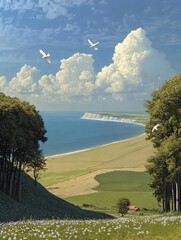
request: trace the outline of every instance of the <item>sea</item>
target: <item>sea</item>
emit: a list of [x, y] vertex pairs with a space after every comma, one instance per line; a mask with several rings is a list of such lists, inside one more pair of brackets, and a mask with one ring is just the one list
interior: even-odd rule
[[85, 112], [49, 112], [40, 112], [41, 115], [44, 121], [45, 127], [47, 131], [46, 135], [48, 139], [46, 143], [41, 143], [40, 146], [43, 152], [43, 156], [50, 156], [54, 155], [65, 154], [92, 148], [107, 144], [114, 142], [131, 138], [139, 135], [144, 133], [144, 126], [140, 125], [123, 122], [102, 121], [82, 119], [81, 118]]

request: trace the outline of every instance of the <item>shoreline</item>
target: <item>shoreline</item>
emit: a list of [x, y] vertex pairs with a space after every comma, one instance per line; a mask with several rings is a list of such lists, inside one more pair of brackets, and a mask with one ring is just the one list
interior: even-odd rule
[[140, 134], [136, 136], [133, 137], [120, 140], [111, 142], [109, 143], [104, 144], [93, 147], [88, 148], [80, 150], [78, 150], [70, 152], [57, 154], [53, 155], [45, 156], [45, 158], [54, 158], [63, 156], [76, 154], [79, 153], [88, 151], [103, 147], [114, 144], [123, 142], [138, 138], [145, 135], [147, 133], [144, 133]]

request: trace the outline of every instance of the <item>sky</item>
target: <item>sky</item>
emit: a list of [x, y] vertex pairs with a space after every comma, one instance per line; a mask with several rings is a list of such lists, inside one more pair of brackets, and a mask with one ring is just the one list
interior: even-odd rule
[[[34, 104], [39, 111], [96, 111], [145, 112], [145, 101], [150, 99], [152, 91], [158, 89], [166, 81], [176, 75], [180, 74], [181, 64], [181, 7], [180, 0], [50, 0], [0, 0], [0, 90], [9, 96], [15, 96]], [[50, 54], [51, 63], [46, 62], [39, 53], [40, 49]], [[91, 48], [88, 43], [88, 38], [93, 42], [99, 42], [97, 51]]]

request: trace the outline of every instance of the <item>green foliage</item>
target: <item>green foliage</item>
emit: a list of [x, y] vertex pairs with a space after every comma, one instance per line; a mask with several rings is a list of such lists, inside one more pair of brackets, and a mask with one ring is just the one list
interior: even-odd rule
[[122, 198], [118, 200], [117, 205], [117, 209], [118, 213], [120, 213], [123, 217], [128, 211], [128, 207], [130, 204], [130, 203], [129, 199], [125, 198]]
[[[166, 82], [158, 91], [154, 91], [152, 95], [152, 100], [146, 102], [146, 107], [148, 112], [150, 116], [150, 120], [147, 124], [145, 129], [149, 139], [152, 141], [154, 146], [157, 150], [154, 156], [149, 159], [147, 167], [148, 171], [153, 177], [152, 183], [150, 185], [154, 190], [154, 194], [159, 201], [163, 203], [163, 210], [170, 211], [170, 207], [172, 206], [173, 210], [181, 211], [181, 74], [180, 76], [176, 76], [172, 79]], [[158, 130], [152, 131], [153, 125], [159, 124]]]
[[44, 142], [48, 139], [45, 136], [46, 131], [44, 127], [44, 123], [42, 118], [34, 106], [26, 102], [21, 101], [17, 98], [13, 98], [6, 96], [2, 93], [0, 93], [0, 190], [19, 201], [21, 197], [21, 171], [27, 167], [30, 169], [31, 168], [35, 171], [35, 175], [37, 178], [38, 171], [45, 168], [45, 160], [39, 147], [39, 141]]

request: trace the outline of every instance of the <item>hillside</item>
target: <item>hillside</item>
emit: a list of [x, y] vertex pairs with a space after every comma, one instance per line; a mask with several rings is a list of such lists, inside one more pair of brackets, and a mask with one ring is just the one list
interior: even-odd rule
[[112, 216], [102, 213], [98, 213], [96, 212], [83, 210], [55, 196], [46, 190], [43, 186], [38, 183], [36, 187], [35, 187], [33, 179], [26, 174], [22, 174], [22, 199], [21, 203], [15, 201], [0, 191], [0, 222], [14, 221], [26, 219], [53, 219], [51, 218], [58, 219], [94, 219], [109, 218], [113, 218]]

